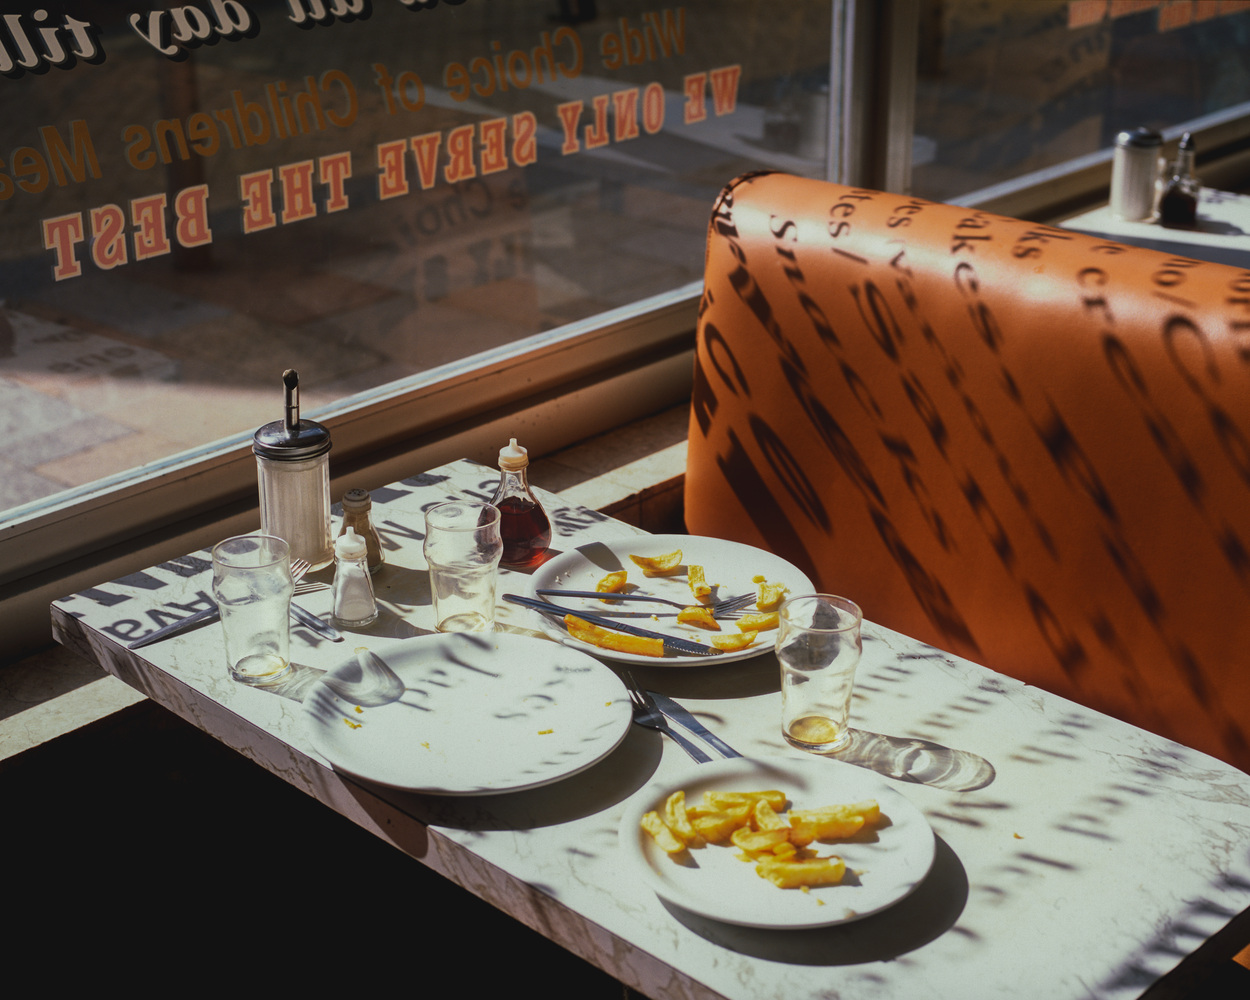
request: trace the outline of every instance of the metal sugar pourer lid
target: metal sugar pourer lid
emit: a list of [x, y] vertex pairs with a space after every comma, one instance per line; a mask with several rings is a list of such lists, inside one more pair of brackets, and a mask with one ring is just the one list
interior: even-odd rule
[[285, 415], [283, 419], [262, 426], [254, 434], [253, 452], [258, 456], [277, 461], [296, 461], [320, 456], [331, 449], [331, 439], [329, 430], [318, 422], [299, 418], [299, 375], [294, 369], [288, 369], [282, 374], [285, 391]]

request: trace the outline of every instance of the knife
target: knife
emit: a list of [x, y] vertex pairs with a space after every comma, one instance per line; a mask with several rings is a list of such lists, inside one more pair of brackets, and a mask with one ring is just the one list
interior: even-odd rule
[[218, 607], [214, 606], [160, 628], [153, 632], [129, 643], [127, 648], [133, 650], [162, 640], [173, 635], [179, 634], [201, 624], [219, 620], [220, 614]]
[[[220, 610], [214, 606], [163, 627], [128, 644], [127, 648], [132, 650], [137, 649], [191, 629], [198, 625], [217, 621], [220, 617]], [[295, 621], [312, 629], [331, 641], [343, 641], [343, 636], [338, 630], [296, 604], [292, 603], [290, 607], [290, 615]]]
[[660, 693], [648, 690], [647, 693], [654, 701], [663, 714], [709, 744], [726, 757], [741, 757], [742, 755], [705, 727], [693, 714], [667, 696]]
[[343, 635], [334, 627], [293, 602], [290, 606], [290, 615], [296, 621], [312, 629], [331, 641], [343, 641]]
[[545, 614], [562, 617], [568, 613], [587, 621], [612, 630], [650, 638], [656, 638], [662, 641], [666, 650], [683, 655], [708, 656], [720, 655], [721, 651], [712, 647], [689, 640], [643, 629], [616, 620], [585, 612], [579, 609], [566, 608], [546, 601], [510, 594], [504, 594], [502, 599], [516, 604], [533, 609]]

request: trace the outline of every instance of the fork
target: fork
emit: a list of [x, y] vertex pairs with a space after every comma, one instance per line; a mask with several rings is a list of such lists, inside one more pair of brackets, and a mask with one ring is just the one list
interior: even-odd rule
[[673, 730], [648, 694], [639, 687], [629, 671], [624, 671], [633, 713], [633, 721], [641, 726], [655, 730], [667, 735], [681, 746], [697, 763], [711, 762], [711, 757], [679, 733]]
[[[541, 596], [553, 596], [598, 599], [605, 602], [616, 601], [640, 601], [657, 603], [684, 610], [693, 604], [685, 604], [649, 595], [550, 589], [540, 589], [535, 592]], [[703, 606], [708, 608], [714, 617], [731, 614], [742, 610], [758, 596], [753, 593], [725, 599]], [[594, 612], [605, 617], [653, 617], [652, 612], [627, 612], [606, 606], [602, 608], [596, 607]], [[674, 617], [678, 612], [661, 612], [654, 617]]]

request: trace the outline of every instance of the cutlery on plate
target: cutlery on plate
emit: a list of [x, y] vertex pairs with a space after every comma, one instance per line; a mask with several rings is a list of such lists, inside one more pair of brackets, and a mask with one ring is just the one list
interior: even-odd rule
[[727, 758], [741, 757], [742, 755], [709, 730], [688, 710], [667, 696], [657, 692], [647, 690], [643, 692], [664, 715], [707, 743]]
[[624, 671], [625, 677], [633, 712], [633, 721], [637, 724], [660, 732], [668, 736], [680, 745], [696, 762], [703, 763], [710, 762], [712, 758], [685, 737], [673, 730], [647, 693], [642, 690], [628, 671]]
[[613, 630], [661, 640], [666, 650], [683, 655], [708, 656], [721, 655], [721, 650], [690, 640], [644, 629], [578, 609], [563, 607], [547, 601], [510, 594], [503, 594], [504, 600], [553, 616], [562, 618], [567, 614], [571, 614], [584, 620]]
[[[550, 589], [540, 589], [535, 592], [541, 596], [548, 596], [598, 599], [602, 601], [628, 601], [657, 603], [680, 609], [692, 606], [657, 597], [635, 593], [628, 594]], [[703, 606], [709, 609], [715, 617], [741, 612], [748, 605], [757, 599], [757, 595], [753, 593], [725, 599]], [[597, 613], [607, 617], [671, 617], [678, 612], [662, 612], [657, 615], [651, 612], [627, 612], [606, 606], [598, 609]]]
[[[184, 632], [198, 625], [215, 621], [220, 618], [220, 610], [214, 605], [163, 627], [128, 644], [127, 649], [137, 649]], [[291, 562], [291, 574], [293, 582], [297, 585], [310, 568], [310, 563], [304, 559], [298, 559]], [[296, 606], [292, 604], [292, 617], [296, 617]], [[318, 623], [324, 628], [331, 628], [322, 623], [317, 619]], [[329, 638], [333, 638], [327, 633], [323, 632]]]

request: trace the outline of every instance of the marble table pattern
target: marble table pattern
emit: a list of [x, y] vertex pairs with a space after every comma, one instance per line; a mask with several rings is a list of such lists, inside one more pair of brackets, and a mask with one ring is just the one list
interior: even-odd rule
[[[263, 690], [234, 683], [225, 673], [218, 624], [130, 653], [124, 642], [201, 606], [210, 588], [206, 551], [54, 601], [52, 612], [57, 639], [98, 660], [108, 671], [353, 821], [647, 995], [656, 998], [867, 998], [1136, 997], [1250, 904], [1250, 777], [1223, 763], [868, 622], [853, 706], [854, 741], [839, 757], [883, 773], [922, 811], [938, 836], [935, 866], [917, 891], [896, 906], [854, 923], [816, 930], [778, 931], [736, 927], [689, 914], [660, 900], [628, 869], [616, 838], [627, 799], [651, 779], [690, 766], [681, 749], [655, 732], [634, 727], [618, 749], [587, 771], [546, 787], [499, 796], [435, 797], [370, 786], [334, 771], [313, 747], [304, 729], [300, 700], [310, 684], [364, 641], [378, 651], [432, 629], [428, 584], [420, 543], [421, 510], [453, 494], [488, 496], [494, 470], [462, 461], [374, 491], [374, 516], [389, 552], [376, 581], [382, 614], [376, 624], [336, 645], [296, 627], [291, 634], [295, 673], [280, 686]], [[633, 668], [640, 683], [676, 697], [746, 756], [803, 757], [779, 738], [778, 664], [767, 652], [751, 660], [686, 668]], [[556, 526], [556, 549], [640, 531], [542, 493]], [[535, 624], [524, 609], [500, 603], [500, 627], [528, 633]], [[328, 618], [330, 594], [326, 589], [298, 597], [309, 610]], [[352, 858], [327, 858], [327, 865], [350, 884]], [[522, 592], [525, 579], [505, 570], [500, 591]]]

